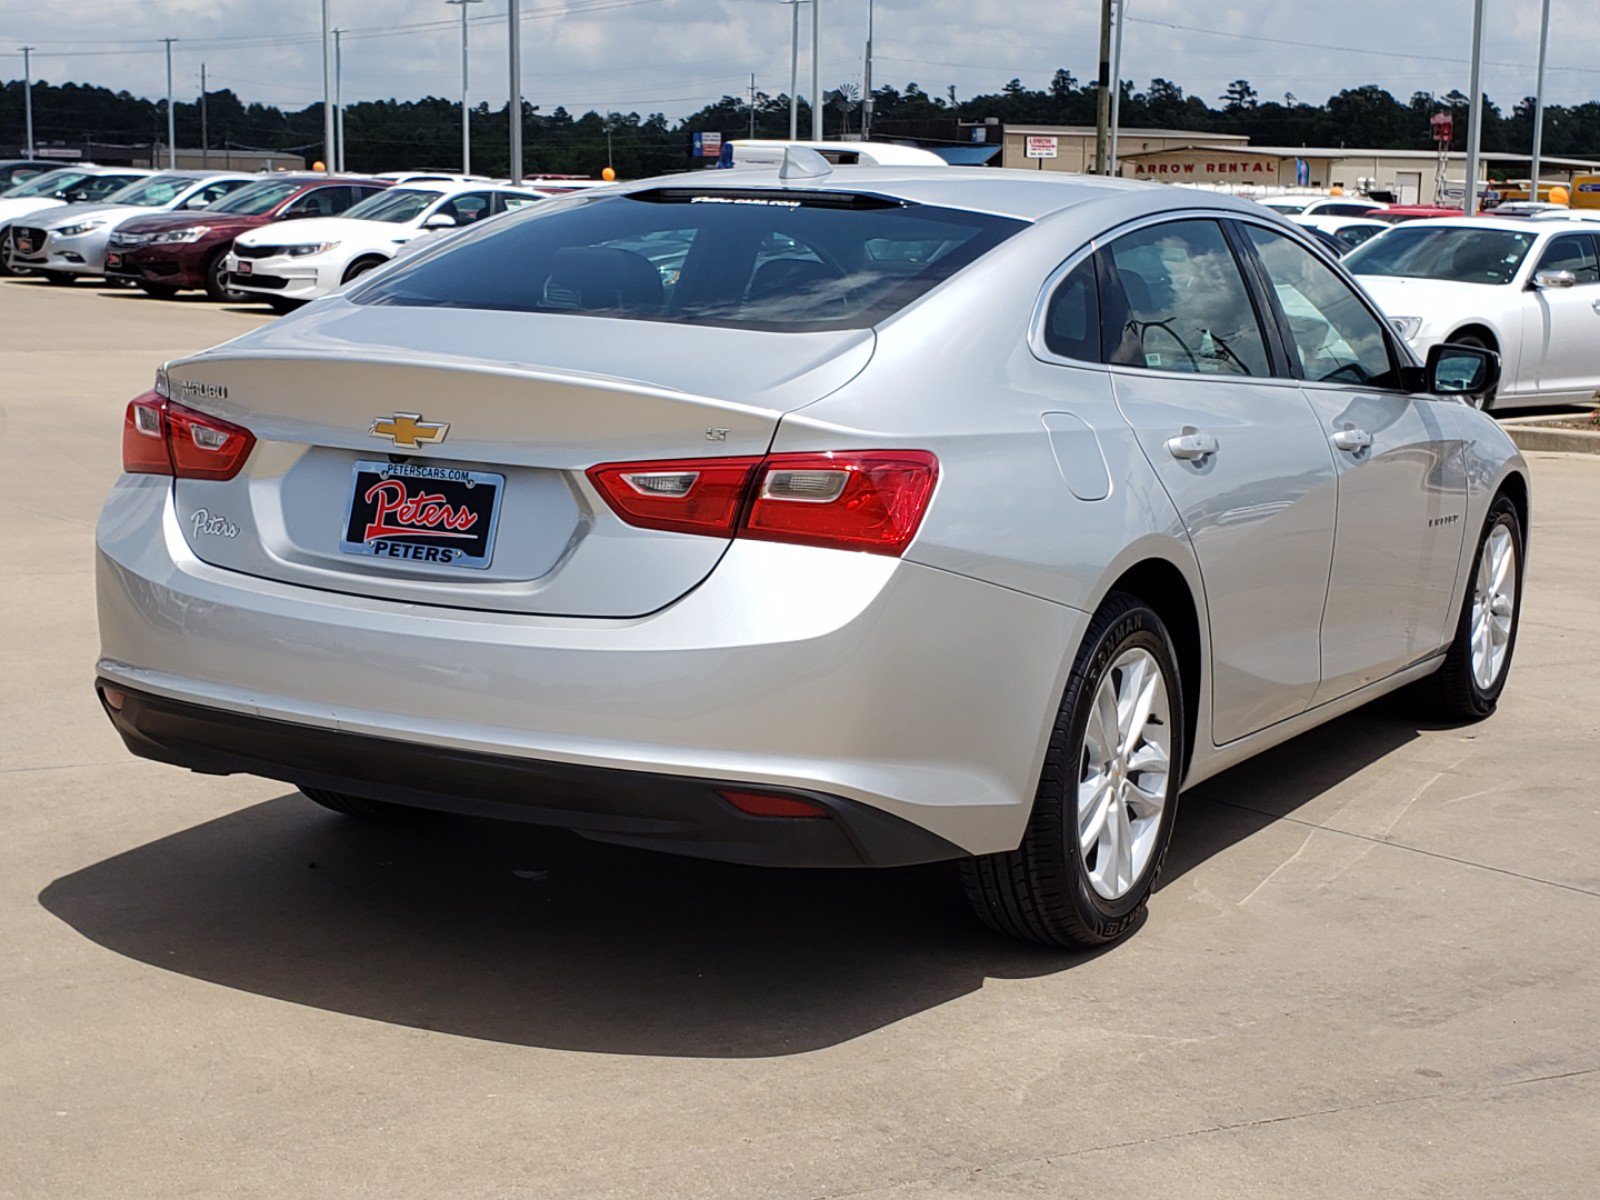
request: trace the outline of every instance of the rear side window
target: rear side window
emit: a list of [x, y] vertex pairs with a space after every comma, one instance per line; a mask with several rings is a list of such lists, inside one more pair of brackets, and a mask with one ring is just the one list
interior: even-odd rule
[[791, 331], [869, 327], [897, 311], [1025, 226], [1024, 221], [850, 193], [682, 188], [588, 198], [532, 211], [454, 241], [448, 249], [386, 272], [349, 296], [356, 303], [527, 311]]
[[1047, 306], [1044, 333], [1045, 345], [1052, 353], [1083, 362], [1101, 362], [1101, 322], [1094, 261], [1091, 256], [1070, 272], [1055, 289]]
[[1264, 377], [1272, 374], [1262, 329], [1235, 257], [1218, 223], [1207, 220], [1180, 220], [1148, 227], [1118, 238], [1102, 253], [1100, 288], [1102, 339], [1106, 361], [1123, 366], [1184, 373]]

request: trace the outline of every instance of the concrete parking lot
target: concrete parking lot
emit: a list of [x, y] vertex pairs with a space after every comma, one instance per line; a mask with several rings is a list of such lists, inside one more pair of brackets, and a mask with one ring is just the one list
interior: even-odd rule
[[94, 701], [93, 520], [117, 469], [122, 408], [162, 360], [242, 333], [267, 317], [249, 310], [9, 279], [0, 283], [0, 948], [0, 1195], [7, 1197], [878, 1197], [1592, 1197], [1600, 1175], [1600, 458], [1537, 456], [1531, 570], [1516, 663], [1500, 713], [1470, 729], [1419, 727], [1399, 700], [1354, 714], [1189, 792], [1150, 921], [1127, 942], [1097, 955], [1066, 956], [994, 939], [970, 920], [943, 866], [877, 873], [763, 872], [611, 850], [532, 830], [428, 818], [382, 830], [343, 820], [269, 781], [197, 777], [127, 756]]

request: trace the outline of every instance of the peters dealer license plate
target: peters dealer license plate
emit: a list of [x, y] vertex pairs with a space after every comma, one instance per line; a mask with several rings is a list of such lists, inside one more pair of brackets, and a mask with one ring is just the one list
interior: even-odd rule
[[106, 267], [109, 269], [116, 269], [122, 267], [122, 253], [113, 251], [106, 254]]
[[340, 549], [344, 552], [400, 562], [471, 569], [486, 569], [491, 561], [504, 476], [425, 464], [401, 464], [360, 460], [354, 464], [351, 496]]
[[249, 261], [239, 261], [237, 265], [234, 273], [241, 275], [249, 275], [253, 273], [253, 263]]
[[25, 254], [31, 254], [34, 250], [33, 240], [31, 235], [22, 235], [20, 234], [15, 236], [15, 245], [18, 252]]

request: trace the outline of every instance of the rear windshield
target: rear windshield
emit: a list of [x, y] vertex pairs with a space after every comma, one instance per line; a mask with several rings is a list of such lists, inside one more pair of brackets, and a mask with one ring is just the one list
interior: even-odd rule
[[254, 216], [267, 214], [284, 200], [308, 185], [299, 181], [278, 180], [252, 183], [210, 206], [209, 213], [227, 213]]
[[1455, 282], [1501, 285], [1511, 282], [1536, 237], [1531, 233], [1450, 226], [1405, 225], [1397, 227], [1348, 254], [1343, 264], [1356, 275], [1416, 277]]
[[543, 312], [791, 331], [861, 328], [877, 324], [1025, 226], [1018, 220], [849, 193], [660, 189], [647, 192], [586, 198], [496, 223], [406, 267], [392, 269], [350, 297], [358, 303]]

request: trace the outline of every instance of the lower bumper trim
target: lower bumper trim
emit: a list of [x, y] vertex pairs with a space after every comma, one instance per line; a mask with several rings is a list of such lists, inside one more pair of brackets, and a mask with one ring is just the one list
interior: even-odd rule
[[[964, 857], [961, 848], [911, 823], [860, 802], [813, 791], [527, 759], [337, 731], [222, 710], [141, 692], [101, 678], [95, 686], [107, 714], [132, 754], [208, 774], [249, 774], [403, 805], [559, 827], [595, 840], [717, 860], [767, 866], [816, 867], [896, 866]], [[752, 817], [740, 812], [717, 793], [723, 787], [793, 795], [827, 808], [830, 819]], [[105, 703], [108, 689], [118, 707]]]

